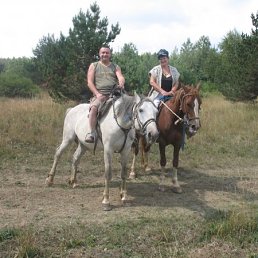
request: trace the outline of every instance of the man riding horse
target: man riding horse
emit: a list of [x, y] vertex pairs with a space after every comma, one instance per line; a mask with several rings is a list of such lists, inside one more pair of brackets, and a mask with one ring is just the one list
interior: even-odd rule
[[87, 134], [85, 140], [88, 143], [93, 143], [95, 140], [95, 130], [97, 122], [98, 108], [99, 110], [100, 105], [108, 99], [112, 90], [115, 85], [123, 89], [125, 81], [124, 77], [119, 66], [115, 64], [110, 61], [111, 55], [111, 49], [107, 46], [102, 46], [99, 51], [99, 61], [90, 64], [87, 75], [87, 80], [89, 89], [90, 89], [94, 96], [91, 100], [90, 104], [89, 119], [90, 133]]

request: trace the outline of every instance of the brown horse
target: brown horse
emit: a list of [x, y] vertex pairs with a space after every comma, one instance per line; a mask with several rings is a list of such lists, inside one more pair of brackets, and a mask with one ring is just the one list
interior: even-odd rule
[[[176, 92], [175, 96], [166, 102], [161, 102], [161, 107], [160, 112], [157, 118], [157, 126], [159, 130], [159, 136], [158, 140], [160, 156], [161, 178], [159, 189], [163, 192], [165, 190], [164, 186], [166, 159], [166, 146], [173, 145], [174, 149], [173, 156], [172, 179], [172, 189], [174, 192], [181, 193], [182, 191], [177, 178], [177, 172], [179, 161], [179, 151], [183, 146], [186, 134], [188, 138], [196, 134], [197, 131], [200, 127], [199, 111], [201, 103], [201, 99], [199, 94], [200, 84], [194, 87], [187, 85], [183, 86]], [[142, 158], [142, 163], [145, 171], [150, 170], [148, 166], [148, 152], [150, 148], [146, 143], [142, 137], [138, 135], [138, 146], [134, 143], [133, 147], [134, 155], [131, 170], [129, 177], [134, 178], [136, 177], [135, 168], [135, 160], [139, 149], [141, 150]]]

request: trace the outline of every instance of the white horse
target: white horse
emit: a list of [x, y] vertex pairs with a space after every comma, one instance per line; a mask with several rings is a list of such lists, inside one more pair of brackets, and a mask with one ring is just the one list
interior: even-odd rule
[[156, 118], [158, 111], [153, 102], [148, 98], [141, 99], [137, 94], [130, 96], [122, 93], [120, 97], [112, 99], [111, 107], [99, 119], [97, 127], [97, 138], [96, 143], [86, 143], [84, 140], [86, 134], [90, 131], [88, 118], [89, 110], [89, 104], [80, 104], [68, 110], [64, 121], [63, 134], [63, 139], [61, 144], [57, 149], [54, 157], [54, 161], [45, 183], [49, 186], [53, 184], [54, 177], [58, 160], [65, 149], [70, 143], [74, 141], [78, 142], [78, 146], [73, 156], [72, 163], [72, 169], [69, 183], [76, 187], [76, 179], [77, 167], [81, 157], [87, 150], [104, 149], [105, 179], [105, 185], [102, 204], [104, 210], [111, 210], [109, 198], [109, 186], [112, 176], [112, 170], [111, 166], [113, 153], [118, 151], [121, 155], [121, 177], [122, 181], [120, 195], [122, 202], [126, 202], [126, 184], [127, 172], [126, 168], [132, 143], [135, 137], [135, 130], [140, 130], [145, 136], [147, 142], [151, 143], [155, 142], [158, 136], [158, 131], [156, 125]]

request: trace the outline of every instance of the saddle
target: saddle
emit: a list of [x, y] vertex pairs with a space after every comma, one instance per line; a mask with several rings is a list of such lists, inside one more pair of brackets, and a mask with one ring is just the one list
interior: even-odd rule
[[95, 156], [95, 152], [97, 145], [98, 140], [97, 142], [98, 137], [102, 142], [102, 136], [99, 124], [100, 119], [107, 113], [115, 101], [121, 97], [124, 90], [120, 88], [116, 87], [117, 88], [114, 88], [110, 94], [109, 98], [100, 105], [98, 111], [97, 119], [96, 134], [96, 138], [94, 143], [94, 147], [93, 152]]
[[115, 88], [114, 88], [110, 94], [109, 98], [99, 106], [98, 113], [98, 120], [100, 120], [108, 111], [114, 102], [121, 97], [121, 96], [124, 91], [123, 89], [117, 87]]

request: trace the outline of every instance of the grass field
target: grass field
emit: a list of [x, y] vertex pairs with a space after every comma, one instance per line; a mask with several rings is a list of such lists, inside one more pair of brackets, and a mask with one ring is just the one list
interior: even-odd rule
[[[46, 95], [33, 100], [15, 99], [0, 99], [0, 257], [142, 257], [217, 257], [239, 257], [258, 258], [258, 103], [231, 103], [216, 95], [204, 98], [201, 113], [202, 126], [197, 135], [186, 142], [185, 150], [180, 154], [180, 165], [178, 178], [183, 190], [183, 194], [174, 194], [169, 187], [170, 180], [167, 176], [167, 187], [164, 193], [158, 191], [159, 173], [159, 162], [158, 149], [156, 145], [151, 149], [150, 158], [151, 171], [147, 173], [141, 171], [140, 162], [136, 163], [140, 176], [135, 180], [128, 180], [128, 205], [122, 206], [119, 197], [119, 155], [115, 153], [113, 177], [110, 196], [113, 208], [109, 213], [101, 210], [101, 202], [103, 190], [103, 158], [101, 152], [96, 155], [88, 152], [81, 160], [79, 177], [79, 188], [71, 189], [66, 182], [70, 172], [71, 156], [76, 146], [71, 146], [64, 154], [58, 166], [54, 187], [49, 188], [45, 186], [45, 179], [51, 167], [55, 150], [61, 141], [63, 120], [66, 108], [75, 105], [74, 103], [61, 104], [53, 103]], [[167, 154], [169, 163], [172, 152], [172, 148], [168, 148]]]

